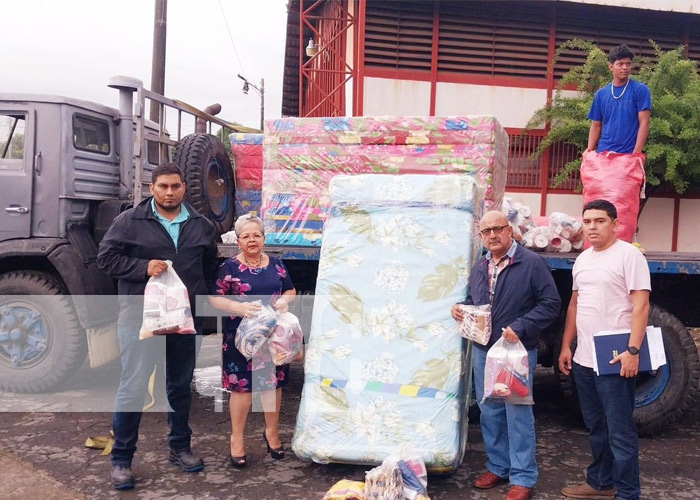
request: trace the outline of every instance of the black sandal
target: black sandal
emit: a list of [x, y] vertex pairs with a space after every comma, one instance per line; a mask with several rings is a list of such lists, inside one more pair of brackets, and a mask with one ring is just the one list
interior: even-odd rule
[[235, 457], [229, 454], [229, 458], [232, 466], [239, 469], [243, 468], [247, 465], [246, 456], [246, 455], [241, 456], [243, 457]]
[[263, 432], [263, 437], [267, 447], [267, 451], [273, 459], [278, 460], [283, 459], [285, 455], [285, 450], [284, 446], [277, 448], [271, 448], [269, 444], [268, 440], [266, 436], [266, 429]]

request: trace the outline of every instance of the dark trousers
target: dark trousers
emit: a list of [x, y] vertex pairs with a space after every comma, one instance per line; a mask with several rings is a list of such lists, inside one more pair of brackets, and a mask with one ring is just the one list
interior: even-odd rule
[[638, 435], [633, 418], [635, 385], [635, 379], [612, 375], [597, 376], [594, 370], [574, 363], [573, 373], [584, 422], [588, 430], [593, 459], [587, 470], [587, 483], [597, 490], [615, 488], [617, 498], [624, 500], [638, 500], [640, 496], [639, 463], [638, 458]]
[[195, 335], [165, 335], [139, 341], [139, 327], [118, 325], [118, 338], [120, 347], [122, 368], [119, 388], [117, 392], [113, 420], [113, 430], [115, 437], [111, 460], [114, 465], [130, 466], [136, 447], [140, 422], [149, 380], [155, 366], [162, 367], [163, 358], [165, 362], [165, 378], [167, 399], [169, 404], [168, 419], [170, 430], [168, 437], [170, 448], [176, 450], [189, 449], [192, 434], [189, 424], [189, 417], [191, 406], [191, 386], [200, 337]]

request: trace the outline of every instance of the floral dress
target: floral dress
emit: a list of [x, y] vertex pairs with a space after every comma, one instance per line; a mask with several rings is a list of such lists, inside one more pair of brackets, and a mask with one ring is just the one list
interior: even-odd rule
[[[237, 317], [224, 318], [222, 351], [222, 385], [225, 390], [236, 392], [253, 392], [276, 389], [284, 386], [288, 383], [289, 365], [275, 366], [268, 352], [264, 350], [254, 356], [253, 360], [247, 360], [234, 345], [235, 336], [242, 318]], [[211, 295], [224, 296], [232, 295], [247, 296], [241, 300], [262, 300], [263, 304], [273, 305], [282, 293], [295, 288], [281, 259], [270, 257], [267, 267], [251, 268], [234, 257], [228, 259], [219, 267]]]

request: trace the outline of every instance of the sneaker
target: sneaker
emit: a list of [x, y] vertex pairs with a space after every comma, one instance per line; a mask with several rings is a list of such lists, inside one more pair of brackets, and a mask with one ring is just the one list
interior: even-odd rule
[[597, 490], [585, 482], [581, 484], [566, 487], [561, 490], [562, 495], [566, 497], [580, 499], [609, 500], [614, 498], [615, 492], [613, 488], [601, 490]]
[[190, 449], [188, 448], [181, 450], [173, 450], [171, 449], [169, 457], [170, 462], [180, 467], [185, 472], [200, 472], [204, 467], [204, 463], [202, 459], [193, 455]]
[[122, 490], [133, 489], [135, 485], [135, 482], [131, 467], [119, 465], [113, 465], [111, 471], [111, 481], [114, 488], [118, 490]]

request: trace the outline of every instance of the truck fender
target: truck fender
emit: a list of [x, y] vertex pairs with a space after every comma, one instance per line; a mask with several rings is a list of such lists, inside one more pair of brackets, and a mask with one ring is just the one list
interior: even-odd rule
[[97, 268], [94, 258], [79, 251], [80, 246], [69, 243], [54, 248], [47, 258], [57, 270], [66, 286], [68, 292], [72, 297], [75, 309], [81, 324], [85, 329], [90, 329], [116, 321], [118, 313], [118, 302], [116, 298], [116, 291], [112, 279]]

